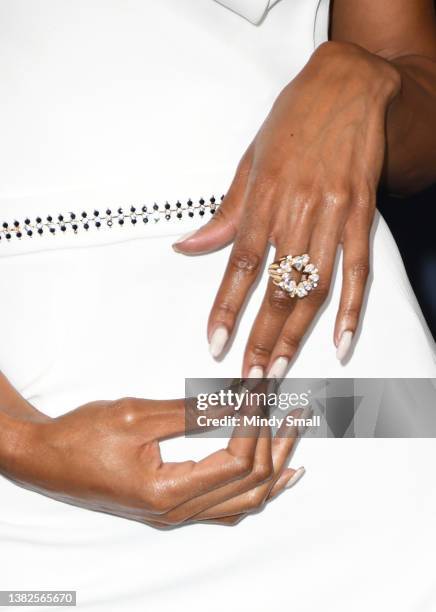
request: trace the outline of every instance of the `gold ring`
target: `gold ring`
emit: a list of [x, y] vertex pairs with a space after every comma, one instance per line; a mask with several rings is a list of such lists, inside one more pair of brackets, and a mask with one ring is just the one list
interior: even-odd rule
[[[273, 283], [284, 291], [292, 298], [296, 296], [300, 298], [306, 297], [308, 293], [318, 286], [319, 280], [319, 273], [317, 267], [312, 263], [310, 263], [310, 256], [306, 254], [294, 256], [287, 255], [272, 263], [268, 269], [268, 273]], [[293, 275], [294, 271], [300, 272], [301, 276], [300, 280], [297, 282]]]

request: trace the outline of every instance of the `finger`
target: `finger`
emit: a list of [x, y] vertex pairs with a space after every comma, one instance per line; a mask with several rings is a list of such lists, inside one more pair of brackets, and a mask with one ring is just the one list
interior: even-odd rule
[[299, 480], [303, 477], [305, 473], [305, 467], [301, 467], [296, 470], [289, 468], [285, 469], [277, 480], [274, 485], [271, 489], [267, 499], [269, 501], [275, 498], [280, 494], [286, 490], [291, 488], [296, 485]]
[[[235, 427], [231, 438], [226, 449], [221, 449], [198, 462], [190, 461], [178, 463], [162, 463], [161, 458], [156, 456], [156, 441], [144, 446], [144, 461], [150, 468], [152, 473], [147, 474], [144, 494], [146, 510], [159, 514], [164, 514], [187, 501], [204, 494], [235, 480], [245, 477], [252, 472], [260, 427], [241, 418], [239, 424]], [[244, 408], [249, 415], [255, 413], [258, 407], [249, 406]], [[154, 486], [148, 486], [151, 478]]]
[[201, 228], [182, 237], [172, 245], [175, 251], [183, 254], [196, 255], [212, 251], [223, 247], [234, 239], [241, 216], [244, 195], [251, 167], [252, 153], [251, 146], [244, 155], [238, 167], [234, 178], [228, 192], [210, 220]]
[[[298, 433], [297, 427], [293, 425], [287, 425], [284, 423], [274, 438], [271, 449], [274, 474], [265, 484], [255, 487], [244, 493], [215, 506], [209, 508], [195, 517], [198, 520], [217, 518], [250, 512], [260, 509], [263, 505], [276, 481], [280, 476], [286, 464], [290, 457], [296, 441]], [[299, 416], [302, 412], [302, 410], [292, 412], [295, 416]]]
[[345, 359], [351, 347], [352, 339], [358, 326], [369, 272], [369, 240], [370, 224], [365, 219], [357, 222], [347, 224], [344, 232], [343, 249], [343, 282], [339, 308], [336, 320], [334, 336], [334, 341], [337, 348], [337, 357], [340, 361]]
[[[235, 326], [239, 314], [251, 288], [257, 279], [262, 265], [268, 243], [269, 233], [269, 215], [258, 206], [254, 206], [255, 214], [246, 211], [234, 243], [225, 272], [214, 302], [208, 321], [208, 335], [210, 351], [213, 357], [217, 358], [222, 353]], [[252, 197], [262, 199], [262, 195], [254, 189]], [[264, 204], [272, 199], [273, 195], [263, 196]]]
[[[202, 401], [203, 410], [199, 409], [199, 397], [195, 397], [172, 400], [146, 400], [135, 398], [129, 398], [129, 413], [132, 417], [132, 424], [137, 428], [138, 418], [143, 421], [145, 428], [145, 442], [148, 434], [150, 440], [163, 440], [200, 431], [207, 431], [216, 428], [211, 424], [203, 425], [199, 418], [200, 415], [207, 415], [209, 422], [234, 413], [234, 406], [220, 403], [217, 405], [208, 397]], [[240, 379], [235, 379], [232, 384], [222, 391], [226, 392], [240, 393], [242, 389]]]
[[[251, 331], [244, 355], [242, 376], [258, 378], [264, 376], [274, 347], [285, 322], [295, 306], [295, 300], [279, 287], [270, 279], [268, 283], [265, 295], [262, 304]], [[295, 255], [306, 253], [309, 245], [310, 233], [309, 223], [304, 219], [302, 223], [297, 224], [294, 231], [284, 231], [285, 240], [280, 242], [280, 247], [275, 254], [275, 261], [290, 254]], [[292, 236], [291, 240], [286, 236]]]
[[271, 452], [271, 436], [262, 432], [258, 439], [256, 449], [253, 467], [249, 474], [242, 478], [227, 484], [201, 496], [195, 498], [175, 508], [169, 512], [159, 517], [161, 521], [165, 521], [169, 524], [177, 524], [181, 523], [213, 506], [216, 506], [253, 488], [264, 482], [270, 478], [273, 472]]
[[296, 297], [292, 299], [298, 300], [291, 314], [283, 326], [271, 356], [267, 377], [272, 378], [281, 378], [285, 376], [290, 362], [299, 349], [301, 341], [321, 306], [328, 296], [336, 253], [339, 240], [339, 233], [342, 229], [334, 216], [329, 218], [329, 224], [318, 222], [312, 235], [308, 252], [311, 256], [311, 262], [319, 269], [319, 279], [316, 288], [314, 288], [303, 298]]

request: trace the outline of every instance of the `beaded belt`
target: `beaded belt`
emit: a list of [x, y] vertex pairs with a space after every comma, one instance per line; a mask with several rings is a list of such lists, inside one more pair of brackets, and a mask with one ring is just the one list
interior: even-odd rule
[[201, 198], [197, 201], [189, 199], [184, 203], [177, 201], [174, 205], [167, 202], [162, 205], [155, 203], [151, 205], [132, 205], [125, 209], [118, 207], [113, 210], [109, 208], [101, 212], [96, 209], [91, 212], [84, 211], [80, 213], [72, 212], [54, 215], [48, 215], [43, 218], [39, 216], [32, 220], [26, 217], [23, 221], [15, 220], [11, 222], [2, 222], [0, 229], [0, 242], [27, 237], [41, 236], [45, 234], [63, 234], [67, 232], [76, 234], [80, 231], [99, 230], [113, 227], [115, 223], [117, 226], [134, 225], [141, 223], [146, 224], [150, 222], [156, 223], [162, 220], [169, 221], [173, 219], [181, 220], [185, 217], [192, 218], [196, 215], [203, 217], [207, 211], [213, 214], [225, 196], [223, 194], [218, 202], [213, 195], [207, 201]]

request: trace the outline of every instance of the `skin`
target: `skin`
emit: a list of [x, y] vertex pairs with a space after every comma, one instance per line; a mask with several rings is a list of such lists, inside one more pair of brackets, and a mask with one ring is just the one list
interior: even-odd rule
[[[319, 47], [300, 74], [281, 93], [242, 160], [228, 193], [214, 220], [189, 239], [176, 244], [177, 251], [194, 255], [234, 243], [228, 267], [210, 315], [208, 337], [222, 324], [231, 334], [243, 303], [258, 274], [268, 241], [276, 246], [278, 255], [309, 252], [320, 270], [322, 282], [309, 297], [295, 304], [270, 285], [249, 338], [243, 366], [244, 376], [256, 365], [266, 373], [279, 356], [292, 360], [309, 325], [328, 294], [333, 261], [339, 244], [344, 250], [343, 289], [334, 335], [336, 344], [344, 330], [356, 331], [368, 272], [368, 238], [376, 203], [376, 191], [381, 183], [398, 195], [416, 192], [436, 180], [436, 27], [432, 0], [335, 0], [332, 12], [331, 41]], [[252, 431], [247, 437], [234, 436], [227, 447], [198, 463], [163, 464], [158, 441], [184, 432], [185, 402], [179, 399], [162, 402], [131, 398], [90, 403], [53, 420], [42, 414], [22, 398], [0, 374], [0, 472], [18, 484], [57, 499], [161, 527], [198, 521], [234, 524], [281, 492], [295, 472], [286, 465], [295, 443], [296, 432], [291, 430], [272, 440], [269, 430]]]
[[356, 334], [369, 272], [369, 236], [376, 206], [377, 191], [382, 184], [395, 194], [411, 194], [436, 181], [436, 22], [432, 0], [335, 0], [332, 12], [332, 40], [320, 46], [300, 73], [280, 93], [265, 121], [241, 160], [233, 182], [223, 203], [209, 223], [192, 236], [175, 244], [176, 251], [191, 255], [212, 251], [232, 242], [233, 247], [209, 317], [208, 338], [213, 341], [215, 330], [224, 328], [231, 338], [244, 303], [263, 266], [267, 247], [271, 243], [276, 249], [274, 260], [286, 255], [309, 253], [320, 274], [320, 283], [305, 299], [291, 298], [270, 281], [247, 343], [242, 370], [242, 376], [249, 376], [253, 366], [267, 375], [275, 375], [277, 362], [289, 364], [297, 353], [307, 331], [329, 294], [334, 263], [339, 246], [343, 251], [342, 292], [333, 337], [336, 347], [345, 331]]
[[[0, 413], [0, 473], [19, 485], [55, 499], [93, 510], [112, 514], [162, 528], [194, 522], [214, 522], [225, 525], [233, 525], [280, 493], [296, 471], [286, 466], [297, 437], [296, 427], [286, 427], [273, 439], [268, 428], [242, 425], [236, 428], [227, 446], [197, 462], [163, 463], [160, 452], [160, 441], [186, 433], [185, 416], [191, 405], [183, 400], [156, 401], [133, 398], [92, 402], [54, 419], [38, 411], [22, 398], [0, 374], [2, 405]], [[222, 408], [209, 409], [207, 416], [220, 416], [225, 413]], [[258, 409], [246, 406], [244, 414], [255, 414]], [[266, 384], [260, 383], [255, 390], [267, 392]]]

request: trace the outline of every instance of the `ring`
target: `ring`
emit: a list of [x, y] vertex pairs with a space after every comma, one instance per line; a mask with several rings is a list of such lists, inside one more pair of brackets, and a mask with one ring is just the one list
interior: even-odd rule
[[[310, 256], [306, 254], [295, 256], [287, 255], [272, 263], [268, 269], [268, 273], [274, 284], [278, 286], [292, 298], [296, 296], [300, 298], [306, 297], [310, 291], [318, 286], [319, 278], [319, 273], [317, 267], [312, 263], [310, 263]], [[301, 273], [301, 278], [298, 283], [292, 275], [294, 270]]]

